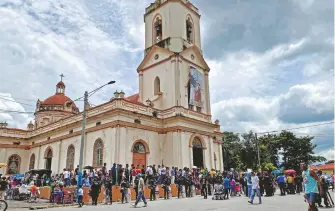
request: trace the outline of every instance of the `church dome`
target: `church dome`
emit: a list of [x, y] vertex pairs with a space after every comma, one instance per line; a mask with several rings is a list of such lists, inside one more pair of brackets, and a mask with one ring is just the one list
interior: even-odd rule
[[40, 128], [38, 127], [44, 126], [75, 114], [76, 114], [80, 113], [78, 108], [75, 104], [73, 100], [72, 100], [67, 96], [65, 94], [65, 87], [66, 87], [63, 81], [62, 80], [56, 84], [56, 93], [53, 95], [42, 101], [38, 100], [36, 105], [35, 120], [36, 125], [35, 128]]
[[68, 97], [67, 96], [63, 94], [58, 94], [58, 93], [54, 95], [49, 97], [43, 101], [40, 102], [41, 105], [63, 105], [67, 102], [72, 102], [74, 106], [75, 106], [74, 102]]

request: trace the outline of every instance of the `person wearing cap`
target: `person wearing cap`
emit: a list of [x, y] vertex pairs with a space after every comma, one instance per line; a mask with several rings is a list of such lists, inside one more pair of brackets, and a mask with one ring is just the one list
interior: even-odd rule
[[146, 199], [144, 195], [144, 186], [145, 188], [144, 179], [143, 180], [142, 176], [139, 172], [136, 177], [138, 178], [137, 193], [137, 196], [135, 204], [132, 205], [136, 208], [138, 204], [142, 199], [144, 203], [145, 204], [144, 207], [147, 207], [147, 203]]

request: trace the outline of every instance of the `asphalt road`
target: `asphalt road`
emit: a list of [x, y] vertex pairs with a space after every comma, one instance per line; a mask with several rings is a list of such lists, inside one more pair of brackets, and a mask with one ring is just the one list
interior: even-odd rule
[[[95, 206], [87, 205], [81, 208], [66, 207], [60, 208], [52, 208], [47, 210], [52, 211], [73, 211], [74, 209], [78, 211], [85, 211], [94, 209], [94, 211], [125, 211], [137, 209], [151, 211], [206, 211], [204, 210], [212, 211], [221, 210], [238, 211], [245, 210], [270, 211], [306, 211], [308, 206], [304, 201], [303, 195], [294, 195], [280, 196], [277, 194], [272, 197], [263, 197], [261, 205], [258, 205], [258, 200], [256, 197], [254, 205], [248, 204], [248, 198], [244, 196], [238, 197], [233, 197], [228, 200], [212, 200], [209, 196], [208, 199], [203, 199], [202, 197], [198, 196], [192, 198], [161, 200], [163, 199], [157, 200], [159, 201], [148, 202], [148, 207], [143, 207], [143, 202], [139, 203], [139, 208], [133, 208], [131, 204], [127, 204], [113, 203], [113, 205], [101, 205]], [[334, 210], [332, 209], [319, 209], [322, 210]], [[333, 195], [335, 193], [330, 193]]]

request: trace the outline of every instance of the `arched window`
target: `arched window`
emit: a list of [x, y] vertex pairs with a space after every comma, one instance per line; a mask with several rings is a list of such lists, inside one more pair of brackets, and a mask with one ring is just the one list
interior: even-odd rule
[[139, 142], [135, 143], [135, 144], [133, 148], [133, 152], [136, 153], [146, 153], [146, 149], [143, 143]]
[[153, 34], [154, 36], [154, 43], [157, 43], [161, 41], [162, 39], [162, 32], [163, 34], [162, 27], [162, 20], [160, 16], [157, 16], [154, 20], [154, 25], [153, 23], [154, 30], [153, 28], [154, 32]]
[[48, 147], [45, 154], [45, 160], [46, 158], [45, 163], [45, 168], [51, 170], [52, 164], [53, 151], [52, 150], [50, 147]]
[[203, 148], [202, 145], [202, 144], [201, 140], [197, 137], [195, 137], [192, 142], [192, 147], [195, 148]]
[[29, 165], [29, 170], [34, 169], [35, 163], [35, 154], [32, 154], [30, 158]]
[[154, 95], [158, 95], [160, 92], [160, 81], [159, 77], [156, 77], [154, 81]]
[[19, 174], [20, 172], [20, 166], [21, 160], [20, 156], [19, 156], [15, 154], [16, 155], [12, 155], [8, 158], [7, 169], [7, 174]]
[[93, 166], [102, 166], [103, 164], [103, 152], [104, 148], [103, 143], [101, 139], [99, 139], [94, 143], [93, 154]]
[[193, 24], [192, 20], [190, 16], [188, 16], [186, 20], [186, 32], [187, 40], [189, 43], [193, 43], [194, 40], [193, 39], [194, 33]]
[[67, 153], [66, 168], [68, 169], [72, 169], [70, 170], [74, 169], [74, 165], [75, 153], [75, 149], [73, 145], [71, 145], [68, 148]]

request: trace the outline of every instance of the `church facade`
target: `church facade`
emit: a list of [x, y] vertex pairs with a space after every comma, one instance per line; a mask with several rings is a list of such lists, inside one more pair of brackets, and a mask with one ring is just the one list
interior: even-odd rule
[[[110, 101], [94, 107], [88, 107], [84, 146], [84, 156], [83, 165], [101, 168], [104, 162], [110, 169], [113, 163], [142, 165], [159, 164], [182, 167], [202, 166], [208, 168], [223, 170], [222, 139], [223, 134], [220, 130], [219, 120], [212, 123], [210, 102], [209, 79], [210, 69], [204, 60], [201, 48], [200, 29], [200, 17], [198, 9], [187, 0], [158, 0], [146, 8], [144, 16], [145, 26], [145, 43], [144, 58], [137, 70], [139, 81], [139, 93], [126, 97], [124, 92], [115, 92]], [[82, 116], [74, 101], [65, 95], [65, 83], [61, 80], [56, 86], [56, 93], [43, 101], [38, 100], [36, 106], [35, 121], [28, 124], [27, 130], [10, 128], [3, 122], [0, 126], [0, 161], [9, 164], [5, 169], [0, 169], [0, 173], [5, 174], [23, 173], [31, 169], [50, 169], [55, 173], [61, 172], [63, 168], [75, 168], [79, 163]]]

